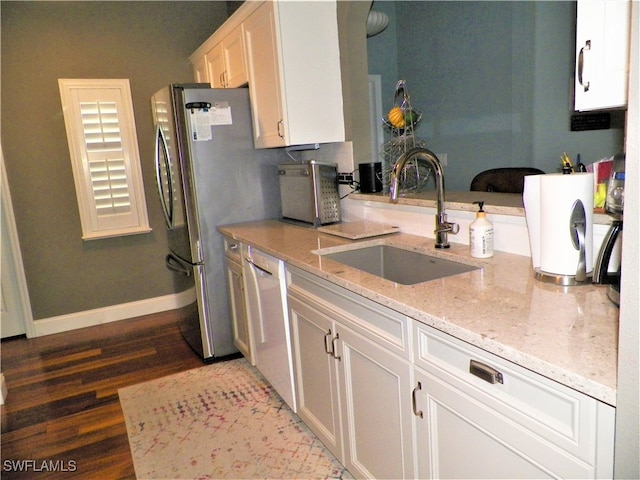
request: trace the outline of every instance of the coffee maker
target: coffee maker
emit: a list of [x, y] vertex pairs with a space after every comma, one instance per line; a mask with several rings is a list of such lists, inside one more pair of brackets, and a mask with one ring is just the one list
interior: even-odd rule
[[[607, 295], [610, 300], [619, 306], [620, 302], [620, 289], [621, 267], [619, 263], [619, 251], [615, 247], [621, 243], [623, 226], [625, 168], [625, 154], [616, 154], [614, 158], [614, 162], [607, 187], [607, 194], [605, 202], [605, 211], [613, 217], [612, 223], [604, 239], [595, 264], [592, 279], [593, 283], [608, 285]], [[613, 263], [618, 260], [617, 268]], [[618, 251], [618, 258], [613, 254]]]

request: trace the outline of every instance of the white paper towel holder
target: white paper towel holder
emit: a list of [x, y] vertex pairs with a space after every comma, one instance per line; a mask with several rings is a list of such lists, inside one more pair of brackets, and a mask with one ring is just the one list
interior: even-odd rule
[[579, 256], [578, 263], [576, 267], [576, 273], [572, 275], [550, 273], [542, 271], [539, 267], [534, 269], [534, 274], [536, 279], [544, 282], [562, 286], [568, 286], [588, 284], [592, 284], [592, 272], [586, 272], [586, 250], [585, 246], [586, 242], [586, 213], [583, 202], [577, 199], [572, 207], [572, 213], [569, 222], [569, 232], [575, 249], [579, 251]]

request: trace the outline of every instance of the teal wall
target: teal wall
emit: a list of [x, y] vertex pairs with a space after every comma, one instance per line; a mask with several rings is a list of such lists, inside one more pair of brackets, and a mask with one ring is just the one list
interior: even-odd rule
[[394, 83], [399, 79], [406, 79], [413, 107], [425, 114], [415, 134], [425, 140], [432, 151], [448, 154], [448, 166], [444, 168], [448, 190], [468, 190], [473, 175], [488, 168], [511, 166], [535, 166], [549, 173], [557, 171], [560, 155], [566, 151], [573, 157], [579, 152], [585, 164], [623, 150], [623, 112], [614, 113], [614, 129], [583, 132], [570, 132], [575, 41], [575, 2], [559, 1], [519, 2], [451, 1], [385, 1], [375, 0], [372, 8], [390, 14], [390, 26], [382, 33], [368, 40], [369, 74], [382, 74], [383, 92], [383, 110], [392, 107]]

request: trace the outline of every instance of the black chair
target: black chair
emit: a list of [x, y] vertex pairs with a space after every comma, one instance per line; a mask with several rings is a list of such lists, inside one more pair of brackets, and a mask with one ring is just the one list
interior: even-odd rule
[[470, 186], [471, 191], [495, 192], [502, 193], [523, 193], [524, 187], [524, 176], [531, 175], [544, 174], [545, 172], [539, 169], [530, 167], [505, 167], [503, 168], [497, 168], [484, 171], [476, 175], [473, 179]]

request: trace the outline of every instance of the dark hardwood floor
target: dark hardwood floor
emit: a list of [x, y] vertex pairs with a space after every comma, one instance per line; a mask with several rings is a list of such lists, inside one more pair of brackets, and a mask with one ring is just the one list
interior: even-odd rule
[[2, 479], [25, 478], [70, 479], [76, 478], [107, 479], [135, 478], [124, 420], [117, 393], [120, 388], [201, 366], [203, 362], [195, 355], [182, 338], [177, 325], [179, 316], [189, 314], [184, 309], [166, 312], [33, 339], [20, 338], [3, 341], [1, 345], [1, 367], [8, 389], [7, 401], [1, 408], [1, 437]]

